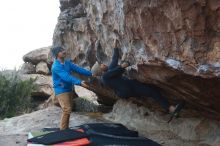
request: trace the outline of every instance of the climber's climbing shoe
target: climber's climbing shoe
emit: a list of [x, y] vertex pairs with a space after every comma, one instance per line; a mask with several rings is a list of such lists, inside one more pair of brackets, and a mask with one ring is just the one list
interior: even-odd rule
[[172, 121], [173, 118], [178, 118], [181, 111], [184, 107], [185, 105], [185, 101], [182, 101], [182, 102], [176, 105], [174, 112], [170, 113], [171, 115], [170, 120], [169, 118], [168, 123]]

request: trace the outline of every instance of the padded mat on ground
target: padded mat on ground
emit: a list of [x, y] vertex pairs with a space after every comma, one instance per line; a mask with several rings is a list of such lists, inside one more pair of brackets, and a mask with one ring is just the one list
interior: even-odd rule
[[[152, 146], [161, 146], [161, 145], [149, 139], [142, 137], [138, 137], [138, 132], [127, 129], [124, 125], [116, 123], [90, 123], [88, 124], [84, 124], [73, 128], [77, 135], [79, 133], [83, 135], [88, 137], [88, 140], [87, 138], [79, 137], [79, 141], [75, 140], [70, 141], [57, 144], [53, 144], [52, 146], [103, 146]], [[59, 129], [55, 128], [44, 128], [43, 130], [44, 134], [47, 133], [51, 133], [51, 131], [54, 131], [59, 133]], [[30, 139], [35, 136], [39, 136], [32, 132], [29, 134], [33, 134], [33, 136], [28, 138]], [[45, 145], [40, 145], [30, 144], [27, 146], [43, 146]], [[54, 141], [55, 137], [52, 137], [54, 143]], [[76, 129], [81, 132], [79, 132], [75, 131]], [[70, 143], [74, 141], [76, 142], [74, 143]], [[76, 138], [76, 135], [73, 136]]]
[[106, 134], [119, 136], [123, 136], [136, 137], [138, 136], [138, 132], [136, 131], [132, 131], [126, 128], [124, 125], [116, 123], [88, 123], [90, 124], [85, 124], [78, 126], [81, 128], [85, 131], [86, 134], [90, 135], [96, 133], [101, 133]]
[[[83, 138], [81, 139], [73, 140], [69, 141], [56, 144], [51, 145], [47, 145], [39, 144], [28, 143], [27, 146], [83, 146], [89, 144], [90, 142], [87, 138]], [[39, 132], [29, 132], [28, 137], [28, 139], [38, 136], [43, 135], [49, 132], [37, 131]]]
[[163, 146], [149, 139], [141, 137], [130, 137], [114, 136], [107, 136], [97, 135], [94, 135], [90, 136], [90, 138], [91, 144], [87, 145], [90, 146]]
[[30, 138], [26, 141], [33, 143], [44, 144], [46, 145], [55, 144], [68, 141], [73, 140], [84, 138], [85, 138], [88, 136], [84, 133], [80, 132], [70, 129], [65, 129], [67, 130], [63, 130], [52, 132], [48, 132], [50, 133], [46, 132], [45, 134], [42, 134], [38, 136], [32, 137], [34, 138]]

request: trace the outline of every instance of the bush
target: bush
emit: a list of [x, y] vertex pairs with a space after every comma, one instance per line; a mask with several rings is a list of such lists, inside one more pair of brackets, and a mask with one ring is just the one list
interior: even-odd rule
[[1, 71], [0, 74], [0, 118], [11, 117], [21, 113], [26, 112], [31, 109], [31, 92], [36, 88], [34, 84], [34, 80], [32, 79], [26, 80], [24, 81], [20, 79], [17, 72], [16, 72], [12, 74], [3, 74]]

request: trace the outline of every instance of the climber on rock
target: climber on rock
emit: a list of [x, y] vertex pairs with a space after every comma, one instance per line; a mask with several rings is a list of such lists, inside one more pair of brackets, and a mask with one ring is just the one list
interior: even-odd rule
[[104, 64], [99, 64], [97, 61], [94, 65], [91, 70], [94, 75], [99, 76], [101, 75], [101, 82], [104, 86], [109, 87], [114, 90], [117, 96], [121, 98], [138, 97], [150, 97], [157, 101], [163, 109], [171, 114], [171, 118], [176, 117], [180, 111], [183, 107], [184, 103], [177, 104], [176, 106], [172, 105], [169, 104], [167, 98], [163, 96], [158, 88], [152, 85], [147, 84], [140, 82], [136, 80], [126, 78], [123, 74], [125, 70], [131, 64], [127, 61], [122, 61], [120, 65], [118, 65], [119, 55], [119, 50], [118, 48], [114, 48], [113, 57], [112, 55], [112, 60], [109, 66], [108, 66]]

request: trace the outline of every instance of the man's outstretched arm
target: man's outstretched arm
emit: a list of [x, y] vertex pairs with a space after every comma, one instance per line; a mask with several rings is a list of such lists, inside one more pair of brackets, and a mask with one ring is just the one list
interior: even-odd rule
[[71, 71], [74, 71], [80, 74], [87, 76], [92, 76], [92, 73], [90, 71], [76, 65], [69, 61], [70, 67], [71, 67]]

